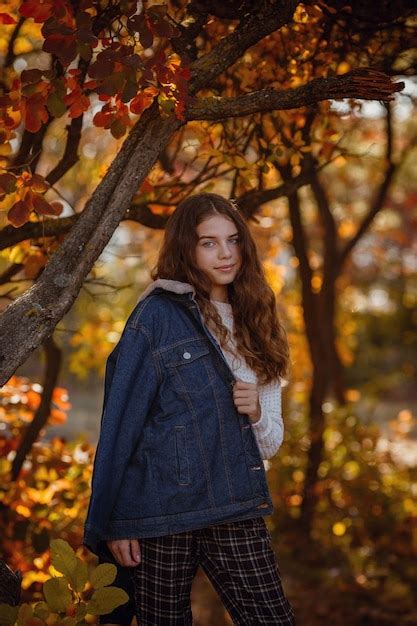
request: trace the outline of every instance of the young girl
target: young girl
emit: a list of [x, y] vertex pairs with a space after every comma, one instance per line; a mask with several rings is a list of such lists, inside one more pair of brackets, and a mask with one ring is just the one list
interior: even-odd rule
[[[274, 456], [283, 439], [280, 378], [288, 372], [288, 347], [285, 332], [278, 319], [274, 294], [266, 281], [251, 233], [235, 205], [217, 194], [201, 192], [182, 201], [167, 221], [164, 240], [152, 278], [127, 321], [121, 339], [107, 360], [101, 430], [94, 465], [91, 496], [83, 543], [102, 558], [118, 563], [120, 574], [130, 574], [132, 599], [139, 626], [185, 626], [193, 623], [190, 602], [191, 583], [200, 564], [218, 593], [235, 625], [295, 625], [294, 613], [283, 590], [269, 532], [263, 517], [274, 512], [262, 460]], [[101, 618], [101, 623], [129, 623], [128, 614], [122, 610]]]

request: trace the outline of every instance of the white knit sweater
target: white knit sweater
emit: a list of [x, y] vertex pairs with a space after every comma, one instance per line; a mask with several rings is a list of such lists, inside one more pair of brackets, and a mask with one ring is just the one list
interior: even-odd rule
[[[275, 455], [282, 443], [284, 434], [284, 427], [282, 415], [281, 400], [281, 381], [272, 381], [274, 382], [259, 386], [259, 399], [261, 407], [261, 417], [257, 422], [251, 424], [254, 433], [260, 450], [262, 459], [268, 459]], [[237, 360], [232, 353], [221, 348], [225, 358], [236, 377], [245, 382], [256, 383], [257, 379], [256, 373], [250, 368], [242, 356]], [[232, 337], [232, 345], [235, 349], [234, 332], [234, 322], [232, 308], [231, 304], [217, 301], [211, 300], [221, 317], [224, 325], [229, 329]], [[219, 339], [210, 328], [210, 331], [219, 343]]]

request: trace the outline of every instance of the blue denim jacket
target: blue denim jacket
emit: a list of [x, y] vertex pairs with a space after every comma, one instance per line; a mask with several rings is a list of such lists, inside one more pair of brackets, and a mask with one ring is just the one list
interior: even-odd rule
[[272, 514], [273, 508], [261, 455], [247, 415], [238, 413], [233, 401], [232, 389], [235, 378], [225, 359], [217, 342], [204, 323], [196, 301], [194, 288], [187, 283], [159, 278], [148, 286], [127, 321], [120, 340], [108, 358], [106, 366], [101, 430], [95, 458], [92, 482], [92, 493], [85, 525], [84, 544], [97, 554], [100, 540], [161, 536], [216, 524]]

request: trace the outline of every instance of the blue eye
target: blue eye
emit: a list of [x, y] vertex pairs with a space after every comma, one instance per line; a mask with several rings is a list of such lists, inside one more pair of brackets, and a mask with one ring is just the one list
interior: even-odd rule
[[[234, 244], [238, 244], [240, 240], [238, 237], [234, 237], [234, 238], [229, 239], [229, 243], [230, 242]], [[202, 243], [202, 245], [205, 247], [209, 247], [210, 245], [216, 243], [212, 241], [207, 241]]]

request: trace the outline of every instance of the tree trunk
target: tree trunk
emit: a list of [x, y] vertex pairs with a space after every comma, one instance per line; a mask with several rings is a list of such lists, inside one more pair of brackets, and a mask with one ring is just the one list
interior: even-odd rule
[[64, 242], [51, 258], [35, 285], [5, 309], [0, 318], [0, 385], [4, 384], [33, 349], [50, 336], [58, 322], [70, 308], [95, 260], [108, 242], [143, 180], [156, 160], [160, 151], [166, 146], [172, 135], [182, 125], [177, 119], [160, 117], [156, 101], [143, 115], [131, 132], [114, 160], [107, 175], [101, 182]]

